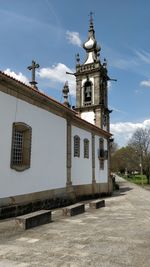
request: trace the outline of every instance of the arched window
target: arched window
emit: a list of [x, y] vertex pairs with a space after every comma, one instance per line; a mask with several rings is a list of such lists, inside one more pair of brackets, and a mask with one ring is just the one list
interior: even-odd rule
[[74, 157], [80, 157], [80, 137], [76, 135], [74, 137]]
[[90, 105], [92, 102], [92, 83], [88, 80], [87, 80], [84, 85], [84, 104], [86, 105]]
[[89, 158], [89, 140], [88, 139], [84, 139], [84, 158]]
[[104, 140], [105, 139], [101, 138], [99, 140], [99, 155], [100, 165], [100, 169], [104, 169]]
[[30, 166], [31, 148], [31, 138], [32, 130], [30, 126], [24, 123], [19, 122], [15, 122], [14, 124], [13, 122], [12, 140], [11, 159], [11, 168], [16, 170], [17, 171], [22, 171], [29, 168]]

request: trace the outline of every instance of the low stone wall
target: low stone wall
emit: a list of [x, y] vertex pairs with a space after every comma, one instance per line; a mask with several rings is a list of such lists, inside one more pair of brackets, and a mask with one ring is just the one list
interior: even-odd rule
[[19, 204], [19, 203], [14, 205], [4, 206], [0, 208], [0, 219], [8, 218], [10, 217], [14, 217], [29, 213], [43, 209], [52, 209], [62, 207], [73, 204], [75, 202], [71, 199], [67, 198], [62, 197], [64, 198], [60, 198], [44, 199], [38, 200], [31, 202], [27, 202]]
[[51, 209], [63, 207], [74, 204], [75, 203], [82, 200], [85, 200], [97, 198], [110, 195], [108, 191], [108, 184], [94, 184], [94, 186], [90, 184], [91, 185], [83, 185], [71, 186], [69, 190], [67, 189], [69, 188], [64, 188], [52, 190], [48, 190], [40, 192], [38, 192], [30, 194], [15, 196], [3, 199], [0, 199], [0, 219], [4, 219], [6, 218], [19, 216], [25, 214], [43, 209]]
[[88, 199], [97, 198], [105, 196], [107, 196], [112, 195], [109, 192], [108, 188], [108, 184], [106, 183], [100, 183], [102, 184], [96, 183], [92, 183], [94, 184], [82, 185], [75, 185], [74, 188], [75, 195], [77, 200], [81, 200]]

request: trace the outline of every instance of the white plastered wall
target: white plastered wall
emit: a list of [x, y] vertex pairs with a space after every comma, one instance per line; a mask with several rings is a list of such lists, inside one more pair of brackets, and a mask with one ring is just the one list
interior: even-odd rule
[[88, 111], [86, 112], [82, 112], [81, 114], [81, 118], [89, 122], [94, 125], [95, 123], [94, 118], [95, 120], [95, 115], [94, 111]]
[[[66, 186], [66, 120], [49, 112], [21, 100], [18, 100], [14, 97], [1, 92], [0, 93], [0, 160], [0, 198], [29, 193], [52, 189], [55, 188], [61, 188]], [[32, 127], [32, 136], [31, 159], [31, 166], [29, 169], [22, 172], [18, 172], [10, 168], [11, 149], [12, 133], [12, 125], [14, 121], [19, 122], [24, 122]]]
[[[91, 133], [87, 131], [74, 126], [72, 126], [72, 183], [73, 185], [90, 184], [92, 183], [92, 152], [91, 145]], [[80, 157], [74, 157], [74, 136], [77, 135], [80, 137]], [[89, 141], [89, 158], [84, 158], [84, 147], [83, 142], [84, 138], [87, 138]]]
[[[100, 168], [99, 157], [98, 159], [99, 151], [99, 140], [100, 136], [95, 136], [95, 178], [97, 183], [107, 183], [108, 181], [108, 160], [104, 160], [104, 168], [102, 171]], [[108, 140], [104, 139], [104, 150], [108, 150], [107, 145], [107, 141]]]

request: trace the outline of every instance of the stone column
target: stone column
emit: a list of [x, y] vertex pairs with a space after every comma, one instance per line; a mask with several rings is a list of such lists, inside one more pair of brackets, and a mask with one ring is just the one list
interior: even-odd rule
[[113, 190], [112, 180], [111, 175], [111, 151], [112, 143], [112, 139], [108, 139], [107, 143], [108, 149], [108, 194], [111, 195]]
[[92, 191], [94, 195], [96, 192], [96, 187], [95, 172], [95, 136], [92, 132]]
[[66, 186], [68, 187], [72, 186], [71, 175], [71, 169], [72, 163], [71, 154], [72, 156], [71, 151], [71, 120], [69, 119], [67, 119], [67, 156], [66, 154], [67, 158], [66, 163], [67, 167], [66, 165], [67, 169], [67, 179]]
[[66, 146], [67, 144], [66, 152], [67, 156], [66, 154], [66, 165], [67, 173], [66, 190], [67, 194], [70, 199], [75, 199], [75, 194], [74, 189], [72, 185], [71, 176], [72, 160], [72, 133], [71, 118], [68, 118], [67, 121], [67, 142]]
[[95, 111], [95, 125], [100, 128], [102, 128], [102, 124], [101, 115], [101, 109], [100, 108], [96, 108]]

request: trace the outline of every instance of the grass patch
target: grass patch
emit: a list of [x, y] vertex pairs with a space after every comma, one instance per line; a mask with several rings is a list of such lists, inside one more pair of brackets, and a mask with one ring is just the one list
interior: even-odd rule
[[147, 179], [145, 175], [139, 175], [141, 174], [137, 175], [131, 175], [125, 176], [127, 175], [122, 175], [123, 178], [138, 185], [147, 185]]

